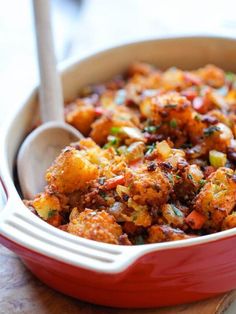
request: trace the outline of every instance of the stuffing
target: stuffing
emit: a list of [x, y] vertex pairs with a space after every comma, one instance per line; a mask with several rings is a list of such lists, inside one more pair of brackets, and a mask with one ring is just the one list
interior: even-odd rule
[[46, 172], [45, 176], [47, 184], [44, 190], [33, 199], [25, 202], [36, 215], [53, 226], [77, 236], [106, 243], [125, 245], [133, 245], [181, 240], [213, 233], [236, 227], [236, 74], [228, 73], [213, 65], [207, 65], [197, 70], [187, 71], [173, 67], [163, 71], [155, 66], [142, 62], [136, 62], [128, 67], [127, 71], [102, 84], [88, 86], [82, 89], [76, 99], [65, 105], [65, 120], [83, 133], [86, 137], [70, 145], [63, 150]]

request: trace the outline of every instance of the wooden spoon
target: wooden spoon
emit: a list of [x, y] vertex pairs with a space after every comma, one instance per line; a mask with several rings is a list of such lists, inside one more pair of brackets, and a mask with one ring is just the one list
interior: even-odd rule
[[55, 157], [60, 153], [61, 149], [72, 142], [83, 138], [82, 134], [77, 130], [64, 122], [63, 103], [63, 97], [60, 78], [56, 68], [56, 61], [54, 52], [52, 30], [51, 24], [49, 0], [33, 0], [33, 6], [37, 44], [38, 57], [40, 77], [40, 105], [41, 117], [43, 124], [28, 135], [21, 146], [17, 158], [17, 163], [18, 175], [21, 188], [24, 197], [28, 199], [33, 198], [38, 193], [42, 191], [45, 185], [44, 175], [46, 170], [51, 164]]

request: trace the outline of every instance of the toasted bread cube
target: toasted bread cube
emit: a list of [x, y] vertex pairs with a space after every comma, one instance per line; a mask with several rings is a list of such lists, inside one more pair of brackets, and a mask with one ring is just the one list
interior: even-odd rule
[[190, 237], [181, 230], [177, 228], [173, 228], [167, 225], [154, 225], [149, 228], [148, 233], [149, 235], [147, 241], [149, 243], [156, 243], [163, 242], [180, 240], [190, 238]]
[[138, 126], [139, 121], [137, 117], [132, 111], [127, 108], [123, 106], [121, 106], [116, 108], [111, 112], [110, 112], [96, 120], [91, 126], [92, 130], [90, 134], [91, 138], [98, 144], [100, 145], [104, 145], [106, 143], [108, 135], [110, 134], [112, 128], [117, 127], [133, 127]]
[[186, 97], [181, 96], [177, 93], [173, 92], [171, 93], [167, 93], [163, 95], [146, 98], [141, 102], [140, 107], [140, 111], [143, 116], [151, 120], [154, 126], [158, 126], [158, 134], [163, 134], [167, 138], [175, 139], [175, 147], [179, 147], [187, 140], [188, 136], [188, 126], [189, 122], [192, 118], [192, 114], [193, 110], [190, 101], [188, 101]]
[[222, 225], [222, 230], [226, 230], [228, 229], [235, 228], [236, 226], [236, 212], [233, 212], [225, 218]]
[[203, 179], [203, 173], [200, 168], [196, 165], [188, 165], [182, 170], [181, 175], [181, 179], [177, 180], [176, 184], [174, 188], [175, 192], [179, 199], [185, 201], [189, 201], [193, 199], [195, 197], [202, 185]]
[[72, 234], [89, 239], [101, 242], [109, 243], [114, 244], [119, 244], [119, 238], [122, 234], [122, 230], [119, 224], [117, 224], [114, 217], [103, 210], [99, 212], [90, 209], [86, 209], [82, 212], [76, 214], [73, 208], [73, 213], [70, 218], [70, 222], [69, 222], [67, 231]]
[[220, 167], [215, 172], [210, 175], [209, 180], [205, 185], [197, 196], [195, 200], [195, 209], [199, 212], [204, 214], [207, 218], [206, 224], [210, 227], [219, 230], [224, 219], [233, 209], [236, 204], [236, 178], [233, 170], [228, 168]]
[[97, 148], [98, 150], [99, 146], [90, 138], [84, 138], [80, 140], [79, 140], [78, 144], [81, 149], [85, 149], [86, 151], [86, 149]]
[[164, 204], [161, 209], [163, 216], [167, 222], [170, 226], [180, 228], [178, 227], [183, 227], [184, 223], [184, 212], [183, 212], [177, 207], [173, 204]]
[[207, 151], [214, 150], [216, 150], [222, 152], [226, 152], [228, 147], [233, 139], [233, 134], [230, 128], [224, 124], [222, 123], [218, 123], [215, 125], [211, 126], [208, 128], [204, 129], [204, 132], [203, 132], [205, 139], [204, 138], [206, 149]]
[[57, 212], [61, 210], [60, 202], [58, 198], [55, 195], [45, 192], [40, 194], [39, 194], [31, 203], [34, 208], [39, 216], [45, 220], [47, 220]]
[[160, 96], [156, 96], [145, 99], [140, 105], [140, 109], [141, 113], [145, 118], [149, 118], [153, 120], [157, 124], [163, 121], [172, 121], [175, 119], [177, 126], [169, 125], [169, 129], [174, 128], [181, 127], [187, 123], [191, 117], [192, 113], [192, 109], [191, 104], [185, 97], [179, 95], [178, 93], [172, 92], [173, 93], [168, 93]]
[[148, 171], [147, 167], [144, 167], [137, 170], [128, 170], [125, 177], [125, 186], [130, 187], [130, 195], [137, 204], [144, 205], [159, 206], [167, 202], [169, 195], [171, 191], [171, 185], [168, 179], [162, 171], [158, 167], [153, 171]]
[[47, 171], [46, 176], [46, 180], [50, 188], [54, 191], [62, 193], [70, 193], [76, 190], [83, 188], [86, 183], [95, 179], [98, 177], [98, 167], [89, 161], [78, 151], [74, 148], [69, 147], [64, 150], [57, 158], [51, 167]]
[[73, 110], [68, 112], [66, 116], [66, 121], [70, 124], [72, 125], [80, 131], [85, 135], [89, 135], [88, 134], [91, 128], [91, 124], [92, 124], [96, 117], [96, 115], [94, 107], [92, 105], [89, 105], [85, 106], [78, 106], [73, 109]]
[[214, 65], [208, 64], [210, 65], [207, 65], [203, 68], [201, 68], [195, 72], [203, 80], [205, 84], [209, 85], [215, 88], [219, 88], [223, 86], [225, 82], [225, 74], [223, 70], [219, 68]]

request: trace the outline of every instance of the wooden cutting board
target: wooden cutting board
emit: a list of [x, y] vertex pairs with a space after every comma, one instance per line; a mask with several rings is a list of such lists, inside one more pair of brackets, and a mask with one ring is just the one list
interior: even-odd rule
[[33, 276], [24, 266], [16, 255], [0, 245], [0, 314], [12, 314], [16, 313], [27, 314], [92, 314], [181, 314], [219, 314], [224, 312], [226, 308], [230, 305], [232, 301], [236, 299], [236, 290], [215, 298], [208, 300], [180, 306], [157, 309], [138, 310], [122, 309], [116, 309], [93, 305], [67, 297], [47, 287]]

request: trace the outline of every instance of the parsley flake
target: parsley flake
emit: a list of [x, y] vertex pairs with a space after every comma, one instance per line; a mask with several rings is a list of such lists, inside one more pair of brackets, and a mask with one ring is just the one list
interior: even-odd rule
[[226, 75], [225, 74], [227, 80], [231, 82], [235, 80], [235, 74], [231, 72], [227, 72]]
[[57, 210], [51, 209], [50, 211], [49, 209], [48, 215], [48, 219], [49, 219], [55, 216], [57, 212]]
[[195, 120], [197, 121], [201, 121], [201, 118], [199, 114], [196, 114], [194, 117]]
[[118, 135], [116, 134], [122, 133], [122, 131], [121, 127], [114, 127], [116, 126], [112, 127], [110, 130], [110, 133], [113, 135]]
[[148, 155], [152, 153], [156, 146], [156, 145], [154, 142], [152, 145], [148, 145], [147, 148], [146, 155]]
[[98, 194], [103, 198], [105, 199], [106, 195], [106, 194], [103, 190], [99, 190]]
[[178, 106], [175, 104], [169, 104], [165, 105], [165, 108], [176, 108]]
[[176, 120], [174, 119], [172, 119], [169, 124], [170, 124], [170, 127], [175, 129], [176, 128], [178, 124]]
[[155, 133], [160, 127], [160, 125], [155, 126], [151, 125], [144, 128], [145, 133], [146, 132], [151, 133]]
[[187, 174], [187, 176], [189, 180], [193, 180], [193, 176], [191, 174]]
[[199, 181], [200, 187], [203, 187], [205, 185], [206, 181], [207, 180], [202, 179]]
[[208, 137], [212, 135], [216, 132], [219, 132], [220, 130], [221, 129], [217, 126], [214, 125], [209, 127], [205, 129], [204, 130], [204, 136]]
[[183, 217], [183, 213], [175, 206], [172, 204], [171, 205], [172, 209], [176, 216], [181, 217]]
[[171, 173], [167, 173], [167, 177], [171, 184], [172, 183], [173, 184], [174, 183], [173, 179], [173, 175]]

